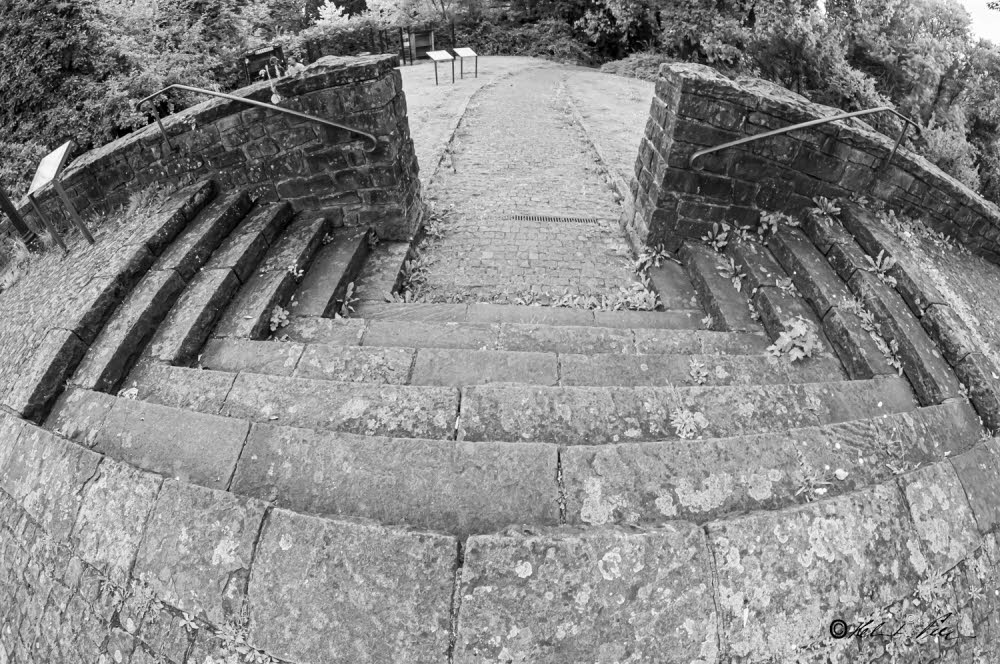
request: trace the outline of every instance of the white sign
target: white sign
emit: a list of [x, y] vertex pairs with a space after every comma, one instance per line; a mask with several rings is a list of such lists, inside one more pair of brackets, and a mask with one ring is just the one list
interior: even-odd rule
[[74, 141], [69, 141], [44, 157], [40, 163], [32, 182], [28, 193], [32, 194], [42, 188], [49, 183], [56, 179], [65, 165], [71, 152], [75, 147]]
[[436, 62], [450, 61], [454, 60], [453, 56], [446, 51], [427, 51], [427, 56]]
[[477, 54], [470, 48], [453, 48], [458, 57], [462, 58], [469, 57], [477, 57]]

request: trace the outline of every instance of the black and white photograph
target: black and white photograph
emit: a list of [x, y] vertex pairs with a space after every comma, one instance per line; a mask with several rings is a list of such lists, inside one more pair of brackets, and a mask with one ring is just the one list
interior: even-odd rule
[[0, 664], [1000, 664], [1000, 0], [0, 0]]

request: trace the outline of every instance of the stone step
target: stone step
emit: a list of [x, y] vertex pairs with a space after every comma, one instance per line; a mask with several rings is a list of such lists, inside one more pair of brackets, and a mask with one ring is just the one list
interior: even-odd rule
[[329, 232], [323, 239], [323, 245], [305, 276], [292, 297], [288, 310], [290, 315], [319, 316], [332, 317], [340, 311], [349, 287], [356, 279], [370, 251], [373, 232], [354, 228], [341, 228]]
[[681, 252], [685, 268], [690, 278], [702, 307], [711, 318], [710, 329], [724, 331], [761, 331], [761, 325], [752, 318], [748, 303], [748, 294], [742, 291], [746, 287], [745, 278], [738, 291], [733, 282], [733, 274], [729, 260], [703, 244], [688, 241], [683, 246]]
[[[330, 227], [330, 221], [324, 217], [302, 216], [292, 222], [274, 244], [269, 247], [261, 264], [243, 284], [233, 300], [223, 312], [213, 334], [218, 337], [262, 339], [281, 328], [282, 322], [278, 312], [287, 304], [304, 272], [308, 270]], [[277, 207], [289, 207], [289, 203], [277, 203]]]
[[906, 381], [897, 377], [857, 381], [761, 386], [692, 387], [546, 387], [509, 385], [463, 387], [457, 439], [548, 442], [566, 445], [599, 445], [608, 443], [727, 437], [847, 421], [912, 410], [916, 406]]
[[156, 365], [151, 365], [136, 377], [138, 399], [169, 406], [263, 423], [330, 430], [367, 435], [437, 439], [454, 439], [459, 403], [459, 391], [449, 387], [392, 385], [341, 382], [249, 373], [235, 373]]
[[484, 303], [464, 304], [410, 303], [395, 303], [367, 301], [358, 304], [353, 315], [364, 319], [387, 321], [536, 324], [559, 326], [599, 327], [623, 329], [637, 328], [658, 329], [702, 329], [704, 314], [700, 309], [688, 308], [663, 311], [607, 311], [544, 306], [508, 305]]
[[653, 287], [659, 297], [661, 302], [667, 310], [698, 309], [698, 299], [689, 277], [681, 264], [669, 258], [664, 258], [658, 266], [654, 265], [649, 267], [648, 274]]
[[503, 350], [529, 352], [614, 353], [627, 355], [648, 354], [755, 354], [763, 352], [769, 344], [767, 338], [759, 334], [719, 332], [704, 330], [623, 329], [591, 326], [466, 323], [352, 319], [338, 320], [310, 317], [294, 317], [282, 331], [282, 337], [292, 342], [425, 348], [461, 348], [475, 350]]
[[257, 268], [269, 246], [287, 226], [291, 217], [291, 208], [283, 205], [265, 205], [254, 208], [230, 233], [213, 253], [204, 267], [197, 272], [154, 334], [144, 353], [141, 363], [158, 362], [169, 364], [188, 364], [193, 360], [215, 326], [223, 310], [233, 298], [244, 279], [248, 279]]
[[493, 383], [514, 383], [544, 385], [636, 386], [751, 385], [830, 381], [846, 378], [837, 358], [830, 356], [820, 356], [793, 363], [770, 355], [663, 355], [581, 354], [457, 349], [350, 346], [228, 339], [213, 339], [206, 345], [199, 361], [200, 368], [233, 372], [247, 372], [350, 382], [453, 386], [457, 387]]
[[738, 513], [781, 508], [847, 493], [892, 480], [896, 475], [949, 457], [954, 458], [974, 445], [981, 437], [981, 426], [974, 410], [963, 400], [870, 418], [776, 432], [700, 440], [681, 440], [568, 447], [561, 452], [561, 471], [565, 489], [567, 519], [572, 523], [599, 525], [607, 523], [646, 524], [685, 518], [700, 523]]
[[113, 391], [125, 376], [192, 276], [196, 274], [222, 240], [251, 208], [252, 201], [248, 192], [241, 192], [217, 201], [204, 210], [199, 215], [166, 250], [153, 266], [119, 306], [89, 349], [72, 380], [73, 384], [86, 389]]
[[404, 264], [411, 252], [411, 244], [406, 242], [395, 242], [379, 241], [372, 250], [355, 281], [355, 291], [360, 302], [385, 302], [400, 285], [401, 274]]
[[557, 446], [545, 444], [481, 443], [362, 435], [259, 423], [251, 425], [249, 420], [208, 414], [71, 387], [59, 400], [46, 425], [52, 430], [95, 451], [146, 470], [247, 497], [258, 498], [286, 509], [320, 515], [372, 518], [380, 523], [413, 526], [461, 536], [499, 530], [513, 523], [558, 524]]

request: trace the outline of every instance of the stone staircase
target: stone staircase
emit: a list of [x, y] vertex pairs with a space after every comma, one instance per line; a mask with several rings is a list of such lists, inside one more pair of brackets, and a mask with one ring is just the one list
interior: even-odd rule
[[[146, 510], [122, 509], [122, 518], [143, 523], [133, 542], [114, 529], [95, 535], [94, 552], [118, 537], [116, 566], [146, 584], [189, 623], [164, 629], [144, 620], [127, 630], [127, 608], [117, 607], [108, 618], [138, 651], [190, 663], [226, 653], [225, 627], [245, 613], [244, 647], [290, 662], [727, 662], [816, 661], [831, 648], [863, 648], [852, 640], [827, 643], [831, 619], [852, 621], [915, 594], [926, 576], [964, 570], [942, 583], [987, 583], [964, 572], [996, 542], [986, 537], [987, 502], [967, 502], [968, 480], [984, 473], [981, 422], [954, 375], [896, 294], [858, 267], [859, 247], [822, 244], [835, 227], [814, 216], [801, 229], [784, 227], [766, 244], [733, 240], [721, 254], [692, 242], [650, 275], [668, 309], [647, 313], [486, 304], [399, 304], [379, 301], [396, 280], [407, 246], [374, 242], [369, 231], [332, 228], [324, 217], [294, 215], [286, 204], [259, 205], [240, 193], [210, 201], [154, 260], [104, 325], [44, 421], [45, 431], [22, 425], [20, 451], [48, 447], [101, 460], [106, 491], [138, 492], [134, 473], [157, 485]], [[799, 318], [815, 333], [813, 356], [795, 362], [767, 351], [773, 340], [796, 333]], [[879, 350], [855, 294], [896, 337], [901, 373]], [[974, 607], [971, 625], [982, 625], [983, 604]]]

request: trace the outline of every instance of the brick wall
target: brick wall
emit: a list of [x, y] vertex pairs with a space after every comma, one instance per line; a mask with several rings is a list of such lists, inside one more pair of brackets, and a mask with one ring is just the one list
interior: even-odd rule
[[[224, 191], [248, 186], [264, 200], [288, 199], [297, 210], [325, 210], [337, 226], [375, 226], [382, 238], [402, 240], [415, 233], [419, 212], [419, 187], [416, 158], [406, 116], [406, 104], [394, 56], [327, 57], [316, 62], [297, 78], [286, 78], [276, 85], [284, 107], [324, 118], [374, 134], [379, 139], [375, 151], [365, 152], [371, 142], [361, 136], [271, 111], [221, 99], [212, 99], [163, 119], [175, 150], [169, 151], [155, 123], [78, 158], [65, 172], [62, 183], [81, 212], [95, 211], [126, 202], [131, 194], [153, 183], [182, 184], [213, 177]], [[43, 190], [38, 197], [44, 209], [64, 229], [69, 224], [52, 190]], [[233, 93], [270, 103], [271, 89], [265, 81]], [[29, 223], [38, 224], [25, 199], [19, 206]]]
[[703, 170], [690, 169], [689, 158], [696, 151], [739, 138], [842, 112], [838, 109], [815, 104], [783, 88], [759, 79], [733, 80], [706, 66], [670, 63], [661, 68], [644, 137], [642, 141], [623, 222], [634, 243], [678, 247], [685, 237], [701, 237], [715, 222], [756, 225], [761, 211], [798, 211], [811, 205], [813, 196], [845, 197], [855, 193], [881, 200], [907, 214], [920, 217], [994, 263], [1000, 263], [1000, 209], [923, 158], [903, 148], [886, 164], [897, 136], [888, 137], [855, 120], [841, 121], [766, 139], [706, 156], [696, 162]]

